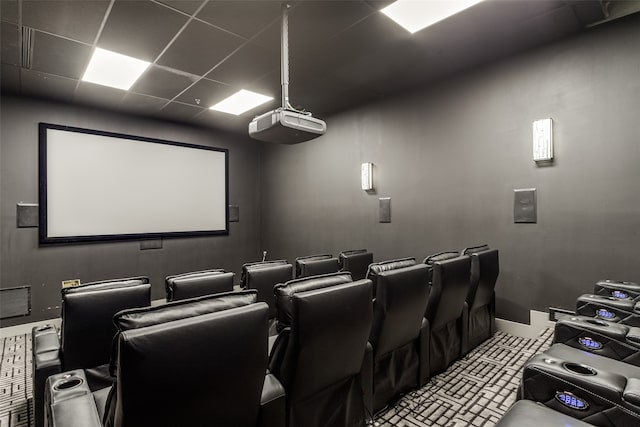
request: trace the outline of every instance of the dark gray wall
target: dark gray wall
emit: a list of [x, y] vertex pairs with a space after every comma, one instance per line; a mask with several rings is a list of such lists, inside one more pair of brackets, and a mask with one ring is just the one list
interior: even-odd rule
[[[549, 306], [573, 307], [576, 296], [591, 290], [594, 282], [603, 277], [640, 280], [640, 195], [640, 15], [593, 29], [583, 35], [465, 73], [428, 89], [327, 118], [328, 134], [315, 140], [295, 146], [270, 145], [264, 154], [262, 202], [263, 243], [273, 259], [367, 247], [377, 260], [410, 256], [421, 259], [431, 253], [484, 243], [500, 249], [501, 272], [497, 289], [497, 316], [527, 323], [530, 309], [544, 310]], [[532, 121], [549, 117], [554, 119], [555, 160], [552, 166], [539, 167], [532, 160]], [[531, 187], [538, 189], [538, 224], [513, 224], [513, 189]], [[360, 191], [360, 163], [374, 162], [377, 196]], [[377, 223], [378, 197], [392, 196], [392, 224]]]
[[[32, 316], [3, 320], [2, 327], [59, 316], [61, 280], [78, 278], [85, 282], [104, 279], [137, 275], [148, 275], [152, 282], [152, 295], [154, 299], [164, 297], [164, 276], [171, 274], [209, 268], [224, 268], [236, 272], [238, 282], [240, 266], [243, 262], [260, 259], [260, 192], [259, 188], [261, 145], [246, 138], [175, 124], [85, 108], [3, 95], [1, 106], [1, 165], [0, 176], [1, 224], [0, 228], [1, 258], [0, 283], [2, 288], [28, 285], [32, 286]], [[203, 145], [229, 148], [229, 202], [240, 206], [240, 223], [230, 223], [230, 236], [220, 236], [164, 239], [162, 249], [141, 251], [139, 241], [39, 246], [37, 228], [16, 228], [16, 203], [21, 202], [38, 202], [38, 125], [40, 121]]]

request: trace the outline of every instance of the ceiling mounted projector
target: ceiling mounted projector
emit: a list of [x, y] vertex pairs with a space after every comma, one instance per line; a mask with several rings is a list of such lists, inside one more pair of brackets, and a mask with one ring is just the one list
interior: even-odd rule
[[294, 144], [308, 141], [324, 134], [327, 128], [325, 121], [312, 117], [310, 112], [296, 110], [290, 104], [288, 91], [289, 79], [288, 36], [288, 12], [290, 5], [285, 3], [282, 7], [281, 52], [281, 74], [282, 96], [282, 106], [276, 109], [255, 117], [249, 124], [248, 128], [250, 137], [263, 141], [288, 144]]

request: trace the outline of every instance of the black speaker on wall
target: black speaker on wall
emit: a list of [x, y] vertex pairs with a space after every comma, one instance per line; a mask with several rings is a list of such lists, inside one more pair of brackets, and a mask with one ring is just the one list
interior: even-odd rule
[[518, 189], [514, 190], [514, 223], [537, 223], [537, 209], [536, 190], [534, 187], [529, 189]]
[[390, 196], [385, 198], [379, 198], [379, 223], [391, 223], [391, 200]]

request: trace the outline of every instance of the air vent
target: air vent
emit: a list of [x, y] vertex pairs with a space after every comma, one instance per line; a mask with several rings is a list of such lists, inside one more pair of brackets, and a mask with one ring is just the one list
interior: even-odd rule
[[5, 319], [9, 318], [29, 315], [31, 312], [31, 290], [30, 286], [0, 289], [0, 318]]
[[21, 64], [22, 68], [31, 69], [32, 63], [33, 43], [34, 35], [34, 31], [31, 27], [23, 26], [22, 29], [22, 34], [21, 57]]

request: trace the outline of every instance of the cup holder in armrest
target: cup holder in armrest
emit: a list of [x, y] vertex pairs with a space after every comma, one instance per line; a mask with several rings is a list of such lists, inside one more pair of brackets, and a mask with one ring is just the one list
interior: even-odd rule
[[584, 320], [588, 323], [600, 326], [608, 327], [609, 325], [609, 324], [602, 320], [594, 319], [587, 319], [589, 320]]
[[598, 371], [588, 366], [576, 363], [570, 362], [563, 363], [563, 368], [568, 371], [582, 375], [596, 375]]
[[54, 326], [49, 324], [41, 326], [35, 328], [36, 333], [37, 332], [40, 332], [48, 330], [50, 330], [54, 329]]
[[84, 382], [82, 378], [78, 377], [72, 377], [68, 378], [64, 378], [56, 383], [53, 388], [57, 391], [62, 390], [67, 390], [75, 388], [79, 386]]

